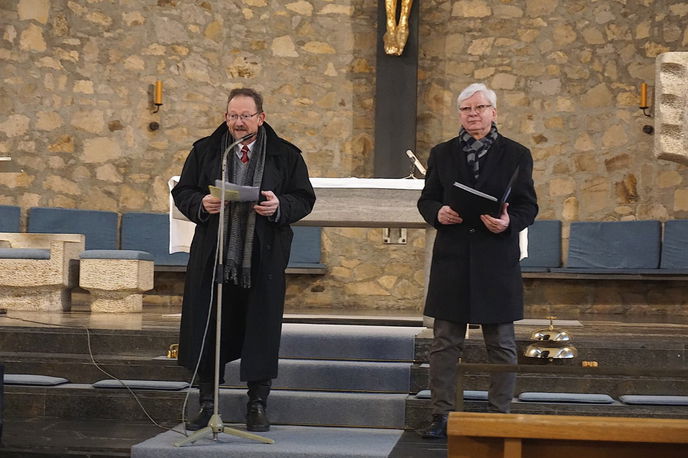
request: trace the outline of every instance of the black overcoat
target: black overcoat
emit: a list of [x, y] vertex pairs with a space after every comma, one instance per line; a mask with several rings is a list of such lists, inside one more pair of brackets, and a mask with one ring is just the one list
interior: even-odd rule
[[[234, 323], [231, 330], [223, 330], [223, 343], [221, 351], [221, 364], [241, 358], [240, 379], [246, 381], [276, 378], [285, 292], [285, 271], [289, 258], [293, 234], [290, 225], [309, 214], [315, 202], [315, 195], [309, 179], [307, 168], [298, 148], [279, 137], [268, 124], [263, 123], [266, 133], [266, 157], [263, 177], [260, 189], [273, 191], [280, 201], [278, 220], [274, 221], [256, 214], [254, 249], [252, 260], [252, 286], [244, 293], [245, 326]], [[228, 129], [224, 122], [213, 134], [195, 142], [184, 166], [179, 182], [172, 192], [176, 206], [188, 218], [196, 224], [187, 270], [182, 308], [178, 363], [193, 371], [197, 362], [208, 315], [209, 304], [216, 297], [211, 295], [219, 215], [210, 215], [206, 222], [198, 218], [202, 197], [209, 193], [208, 186], [221, 176], [221, 138]], [[223, 323], [236, 305], [237, 297], [226, 292], [236, 291], [226, 285], [223, 289]], [[206, 345], [214, 349], [214, 321]]]
[[[461, 149], [458, 136], [431, 149], [425, 185], [418, 203], [418, 208], [424, 219], [437, 229], [424, 315], [459, 323], [493, 324], [510, 322], [523, 318], [523, 291], [519, 260], [519, 232], [534, 222], [538, 209], [532, 177], [532, 156], [526, 147], [500, 135], [493, 144], [481, 165], [479, 178], [475, 184], [469, 173], [465, 153]], [[493, 196], [500, 198], [513, 172], [519, 164], [520, 170], [512, 189], [508, 210], [510, 225], [507, 230], [499, 234], [490, 233], [481, 221], [476, 228], [465, 224], [441, 225], [437, 219], [438, 210], [448, 202], [448, 191], [456, 180]]]

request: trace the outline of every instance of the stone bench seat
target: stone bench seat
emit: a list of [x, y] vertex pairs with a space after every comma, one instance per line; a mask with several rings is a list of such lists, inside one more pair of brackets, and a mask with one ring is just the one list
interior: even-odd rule
[[87, 250], [80, 253], [80, 267], [79, 286], [91, 293], [91, 312], [141, 312], [143, 305], [143, 293], [153, 288], [154, 259], [150, 253], [134, 250]]
[[0, 251], [0, 306], [13, 310], [44, 311], [66, 311], [71, 309], [71, 288], [76, 287], [78, 253], [84, 250], [85, 242], [84, 236], [80, 234], [48, 234], [0, 233], [1, 246]]
[[41, 259], [46, 260], [50, 259], [50, 249], [41, 249], [19, 248], [0, 248], [0, 259]]

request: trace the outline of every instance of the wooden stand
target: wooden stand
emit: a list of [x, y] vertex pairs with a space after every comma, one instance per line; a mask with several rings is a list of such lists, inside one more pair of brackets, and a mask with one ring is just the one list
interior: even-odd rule
[[649, 457], [676, 458], [688, 456], [688, 420], [675, 419], [575, 416], [508, 414], [453, 412], [449, 415], [448, 430], [448, 456], [458, 458], [524, 458], [528, 457], [587, 458], [645, 458]]

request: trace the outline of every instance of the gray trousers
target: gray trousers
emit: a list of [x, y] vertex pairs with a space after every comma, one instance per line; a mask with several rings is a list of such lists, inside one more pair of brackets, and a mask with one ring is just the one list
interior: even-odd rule
[[[432, 407], [432, 414], [447, 414], [454, 409], [456, 391], [457, 365], [458, 360], [463, 354], [466, 329], [467, 325], [443, 320], [434, 319], [434, 338], [432, 342], [429, 355], [430, 369], [430, 383]], [[517, 364], [517, 353], [513, 323], [481, 325], [489, 363], [496, 364]], [[516, 373], [499, 372], [491, 374], [488, 395], [488, 410], [509, 413], [516, 382]]]

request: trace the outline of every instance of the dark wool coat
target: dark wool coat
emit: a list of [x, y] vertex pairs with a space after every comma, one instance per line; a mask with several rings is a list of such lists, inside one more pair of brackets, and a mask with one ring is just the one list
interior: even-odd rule
[[[458, 137], [437, 145], [431, 150], [425, 184], [418, 203], [418, 208], [424, 219], [437, 229], [424, 314], [428, 316], [459, 323], [491, 324], [511, 322], [523, 318], [523, 296], [519, 257], [519, 232], [533, 223], [538, 209], [532, 177], [532, 158], [529, 149], [501, 135], [493, 143], [481, 165], [479, 178], [475, 183], [468, 169], [465, 152], [462, 151]], [[464, 223], [452, 225], [441, 225], [437, 219], [438, 210], [448, 202], [448, 192], [456, 180], [493, 196], [501, 197], [513, 172], [519, 164], [520, 170], [509, 199], [510, 226], [503, 233], [493, 234], [480, 222], [477, 227], [470, 227]]]
[[[315, 195], [309, 179], [307, 168], [298, 148], [279, 137], [268, 124], [263, 123], [267, 135], [265, 167], [260, 189], [273, 191], [280, 201], [278, 220], [273, 222], [256, 213], [254, 248], [252, 258], [252, 287], [246, 290], [228, 285], [223, 285], [223, 323], [231, 323], [231, 327], [223, 326], [221, 354], [221, 368], [228, 362], [241, 358], [240, 379], [246, 381], [271, 379], [276, 377], [285, 292], [285, 271], [289, 258], [293, 234], [290, 225], [310, 213], [315, 201]], [[215, 309], [215, 296], [212, 281], [215, 259], [219, 214], [210, 215], [206, 222], [198, 218], [202, 198], [209, 193], [208, 186], [221, 177], [221, 138], [228, 129], [224, 122], [212, 135], [196, 141], [185, 163], [178, 185], [172, 191], [175, 204], [184, 215], [196, 224], [187, 270], [182, 309], [178, 363], [193, 371], [198, 359], [210, 303]], [[214, 336], [215, 322], [213, 317], [204, 354], [210, 355], [208, 364], [212, 365], [215, 343]]]

